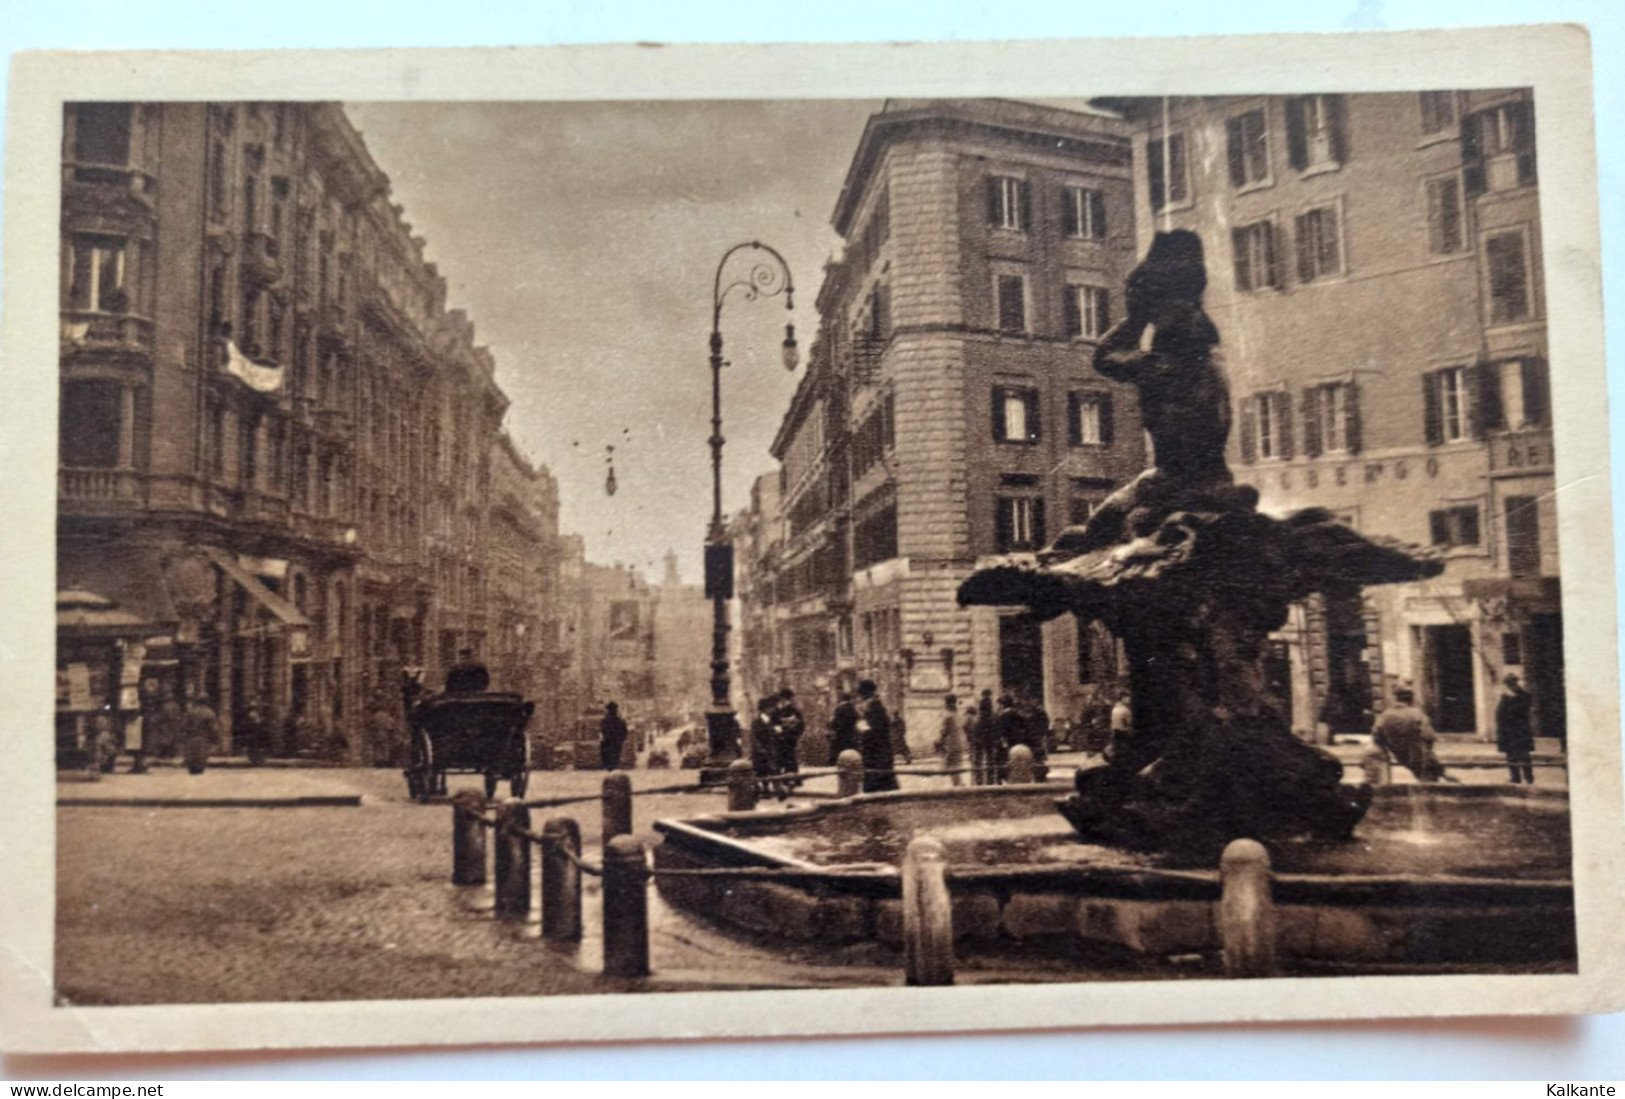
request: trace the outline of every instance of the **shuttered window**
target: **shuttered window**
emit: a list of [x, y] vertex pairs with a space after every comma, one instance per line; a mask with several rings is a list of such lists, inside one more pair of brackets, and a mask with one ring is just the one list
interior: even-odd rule
[[1070, 446], [1110, 446], [1114, 441], [1113, 402], [1110, 394], [1101, 392], [1073, 392], [1068, 395], [1068, 441]]
[[1464, 250], [1466, 242], [1463, 227], [1462, 189], [1459, 176], [1451, 175], [1428, 181], [1427, 195], [1430, 250], [1435, 254], [1454, 254]]
[[1100, 339], [1110, 325], [1110, 293], [1103, 287], [1080, 285], [1069, 285], [1064, 289], [1063, 308], [1066, 334], [1069, 338]]
[[1488, 270], [1492, 323], [1510, 323], [1527, 319], [1530, 315], [1530, 298], [1527, 267], [1524, 250], [1524, 238], [1521, 230], [1492, 235], [1485, 240], [1485, 258]]
[[1066, 186], [1061, 189], [1061, 202], [1063, 214], [1063, 230], [1066, 236], [1077, 239], [1105, 240], [1107, 226], [1105, 201], [1102, 193], [1097, 189], [1074, 186]]
[[1000, 386], [992, 390], [993, 436], [996, 441], [1007, 442], [1033, 443], [1039, 441], [1041, 434], [1039, 395], [1037, 390], [1028, 387]]
[[1240, 402], [1241, 439], [1240, 444], [1243, 461], [1248, 463], [1270, 460], [1290, 460], [1294, 455], [1293, 419], [1289, 394], [1283, 390], [1250, 395]]
[[1026, 290], [1025, 279], [1022, 275], [1002, 274], [995, 278], [995, 287], [998, 330], [1010, 334], [1024, 334], [1028, 329], [1026, 315]]
[[1045, 502], [1041, 496], [999, 496], [995, 502], [995, 541], [997, 552], [1004, 553], [1038, 549], [1046, 543], [1045, 530]]
[[1166, 206], [1183, 204], [1190, 198], [1186, 144], [1186, 137], [1182, 132], [1149, 138], [1146, 158], [1151, 207], [1158, 212]]
[[1359, 406], [1359, 388], [1354, 382], [1337, 382], [1305, 388], [1302, 399], [1303, 449], [1307, 456], [1316, 457], [1322, 454], [1359, 453], [1363, 443]]
[[1307, 283], [1342, 273], [1342, 249], [1338, 214], [1336, 207], [1329, 206], [1306, 211], [1295, 219], [1295, 228], [1298, 278], [1300, 282]]
[[1257, 109], [1229, 119], [1227, 123], [1227, 146], [1229, 173], [1232, 184], [1238, 188], [1267, 182], [1270, 178], [1269, 161], [1268, 130], [1264, 109]]
[[1285, 104], [1289, 162], [1294, 169], [1300, 171], [1341, 165], [1347, 161], [1346, 115], [1343, 97], [1335, 95], [1312, 95], [1289, 98]]
[[1232, 234], [1235, 280], [1238, 291], [1249, 291], [1282, 286], [1275, 237], [1275, 225], [1268, 221], [1261, 221], [1233, 229]]

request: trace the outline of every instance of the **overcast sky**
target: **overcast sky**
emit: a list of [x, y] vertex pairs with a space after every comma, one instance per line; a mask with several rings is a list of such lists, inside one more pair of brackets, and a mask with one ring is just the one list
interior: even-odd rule
[[[710, 514], [708, 344], [713, 273], [726, 248], [754, 238], [777, 247], [790, 263], [797, 291], [793, 316], [804, 357], [818, 326], [814, 305], [824, 262], [841, 247], [828, 222], [847, 166], [875, 101], [673, 102], [654, 103], [351, 104], [347, 109], [448, 282], [451, 305], [465, 308], [496, 358], [498, 381], [512, 401], [506, 424], [523, 451], [558, 477], [563, 530], [584, 534], [589, 560], [640, 565], [657, 577], [666, 550], [676, 550], [685, 580], [698, 581], [700, 549]], [[779, 364], [786, 312], [782, 298], [747, 301], [736, 292], [723, 308], [724, 355], [733, 365], [723, 375], [724, 509], [730, 515], [746, 505], [752, 478], [775, 467], [768, 449], [798, 379]], [[605, 495], [606, 447], [615, 446], [616, 496]]]

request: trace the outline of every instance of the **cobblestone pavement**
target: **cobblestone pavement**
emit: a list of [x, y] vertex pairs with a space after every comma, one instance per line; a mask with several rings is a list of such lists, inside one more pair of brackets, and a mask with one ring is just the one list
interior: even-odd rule
[[[450, 809], [413, 804], [395, 771], [352, 769], [219, 769], [194, 778], [179, 770], [61, 785], [64, 794], [93, 790], [151, 798], [157, 791], [294, 796], [360, 794], [363, 804], [353, 808], [174, 808], [69, 805], [58, 810], [57, 987], [62, 1001], [78, 1004], [220, 1002], [559, 994], [651, 989], [899, 984], [897, 956], [876, 946], [802, 952], [741, 940], [666, 907], [651, 893], [651, 948], [656, 977], [643, 983], [600, 979], [598, 880], [584, 879], [587, 941], [569, 949], [540, 941], [536, 925], [497, 925], [489, 916], [490, 891], [450, 886]], [[533, 775], [530, 798], [589, 798], [576, 806], [536, 811], [534, 821], [561, 814], [577, 818], [589, 853], [598, 846], [602, 824], [595, 798], [601, 773], [543, 773]], [[658, 842], [652, 821], [722, 810], [720, 792], [651, 794], [635, 801], [636, 828], [645, 844]], [[964, 970], [961, 981], [1098, 979], [1125, 975], [1016, 966]], [[634, 790], [648, 790], [694, 780], [693, 771], [632, 771]], [[1446, 746], [1445, 761], [1499, 759], [1487, 746]], [[1505, 772], [1489, 767], [1459, 772], [1467, 782], [1501, 781]], [[904, 776], [904, 789], [945, 786], [945, 777]], [[1054, 760], [1057, 775], [1087, 760], [1063, 754]], [[1541, 785], [1562, 784], [1564, 771], [1541, 770]], [[809, 789], [833, 792], [833, 777], [810, 781]], [[1337, 751], [1352, 762], [1363, 749], [1352, 744]], [[477, 777], [453, 778], [453, 789], [477, 785]]]

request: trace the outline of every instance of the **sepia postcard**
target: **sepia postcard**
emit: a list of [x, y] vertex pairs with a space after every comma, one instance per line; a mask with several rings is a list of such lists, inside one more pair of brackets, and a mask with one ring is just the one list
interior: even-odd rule
[[1625, 1003], [1620, 731], [1590, 44], [1580, 28], [1553, 26], [1389, 34], [991, 43], [21, 55], [14, 60], [5, 177], [3, 656], [0, 1045], [9, 1052], [140, 1051], [554, 1042], [1617, 1010]]

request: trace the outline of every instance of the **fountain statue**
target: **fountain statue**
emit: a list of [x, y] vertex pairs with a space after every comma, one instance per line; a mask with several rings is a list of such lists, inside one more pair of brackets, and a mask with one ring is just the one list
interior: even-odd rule
[[1270, 633], [1284, 626], [1291, 605], [1315, 593], [1351, 595], [1364, 586], [1437, 577], [1444, 564], [1427, 550], [1357, 533], [1323, 508], [1307, 508], [1278, 519], [1258, 512], [1256, 488], [1235, 483], [1224, 454], [1231, 424], [1228, 385], [1214, 353], [1220, 334], [1201, 306], [1207, 278], [1200, 237], [1184, 229], [1159, 234], [1126, 285], [1126, 318], [1104, 336], [1093, 363], [1102, 376], [1135, 385], [1156, 464], [1107, 499], [1084, 526], [1069, 528], [1040, 553], [1011, 555], [975, 572], [958, 590], [961, 605], [1022, 606], [1044, 621], [1068, 613], [1102, 621], [1123, 643], [1130, 669], [1133, 728], [1103, 767], [1079, 771], [1076, 792], [1059, 807], [1082, 837], [1111, 845], [1212, 855], [1231, 839], [1348, 838], [1370, 804], [1371, 787], [1344, 785], [1342, 764], [1331, 753], [1296, 738], [1264, 682], [1263, 663]]

